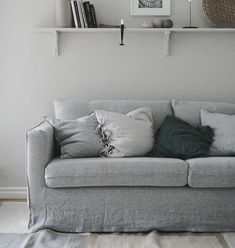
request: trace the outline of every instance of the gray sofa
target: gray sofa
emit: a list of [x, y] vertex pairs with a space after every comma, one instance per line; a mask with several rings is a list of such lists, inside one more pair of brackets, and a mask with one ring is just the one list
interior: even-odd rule
[[[143, 232], [155, 229], [163, 231], [183, 231], [202, 232], [235, 231], [235, 157], [216, 157], [200, 158], [183, 161], [178, 159], [152, 158], [147, 157], [139, 158], [86, 158], [62, 160], [56, 157], [56, 147], [54, 141], [53, 129], [46, 121], [27, 132], [27, 166], [28, 196], [30, 212], [29, 228], [32, 232], [45, 228], [63, 232]], [[167, 101], [97, 101], [88, 103], [65, 100], [56, 100], [54, 104], [55, 108], [55, 115], [57, 119], [74, 119], [88, 114], [97, 109], [126, 113], [140, 107], [151, 107], [154, 113], [155, 129], [159, 127], [167, 115], [174, 115], [194, 125], [198, 125], [200, 121], [200, 109], [205, 109], [216, 112], [235, 114], [235, 105], [231, 104], [203, 102]]]

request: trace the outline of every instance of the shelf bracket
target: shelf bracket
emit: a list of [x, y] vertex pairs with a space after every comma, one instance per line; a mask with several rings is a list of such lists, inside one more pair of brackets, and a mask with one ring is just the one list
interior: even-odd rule
[[54, 31], [53, 34], [53, 42], [54, 56], [57, 56], [55, 57], [59, 56], [59, 32], [58, 31]]
[[168, 57], [169, 57], [170, 53], [170, 38], [172, 31], [168, 31], [170, 30], [166, 31], [165, 32], [165, 56]]

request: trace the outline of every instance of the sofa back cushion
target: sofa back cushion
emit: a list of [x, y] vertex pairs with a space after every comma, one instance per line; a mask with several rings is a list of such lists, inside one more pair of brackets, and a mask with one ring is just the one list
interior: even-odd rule
[[91, 111], [88, 103], [86, 102], [69, 100], [59, 99], [58, 100], [54, 100], [53, 104], [54, 106], [55, 118], [59, 120], [74, 120], [84, 116], [88, 115], [93, 111]]
[[71, 100], [55, 100], [54, 105], [55, 115], [56, 119], [65, 120], [76, 119], [83, 116], [91, 113], [95, 110], [102, 110], [120, 113], [127, 114], [127, 113], [142, 107], [149, 107], [153, 110], [154, 128], [155, 130], [159, 128], [161, 124], [167, 115], [171, 115], [173, 114], [170, 101], [159, 101], [155, 100], [151, 101], [146, 101], [124, 100], [103, 100], [87, 102], [82, 102]]
[[206, 111], [227, 114], [235, 114], [235, 104], [224, 103], [206, 102], [200, 102], [177, 100], [173, 100], [172, 102], [172, 106], [174, 114], [176, 117], [181, 119], [187, 122], [192, 125], [197, 126], [201, 124], [201, 119], [200, 117], [201, 113], [201, 109], [208, 110]]

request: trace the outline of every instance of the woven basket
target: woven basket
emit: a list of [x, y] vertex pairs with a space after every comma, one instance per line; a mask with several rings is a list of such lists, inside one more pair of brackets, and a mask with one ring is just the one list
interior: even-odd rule
[[214, 25], [218, 27], [231, 28], [235, 28], [235, 0], [202, 0], [202, 6], [204, 13], [210, 22]]

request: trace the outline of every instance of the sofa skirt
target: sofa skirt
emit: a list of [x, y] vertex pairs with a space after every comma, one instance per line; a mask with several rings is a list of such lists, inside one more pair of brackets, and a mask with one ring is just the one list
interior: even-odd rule
[[46, 228], [61, 232], [142, 232], [154, 230], [176, 232], [180, 231], [203, 232], [212, 232], [235, 231], [235, 189], [197, 189], [186, 187], [171, 188], [151, 187], [102, 187], [59, 189], [45, 188], [41, 189], [39, 196], [35, 196], [31, 199], [29, 194], [29, 198], [30, 216], [29, 227], [31, 231], [36, 231]]

